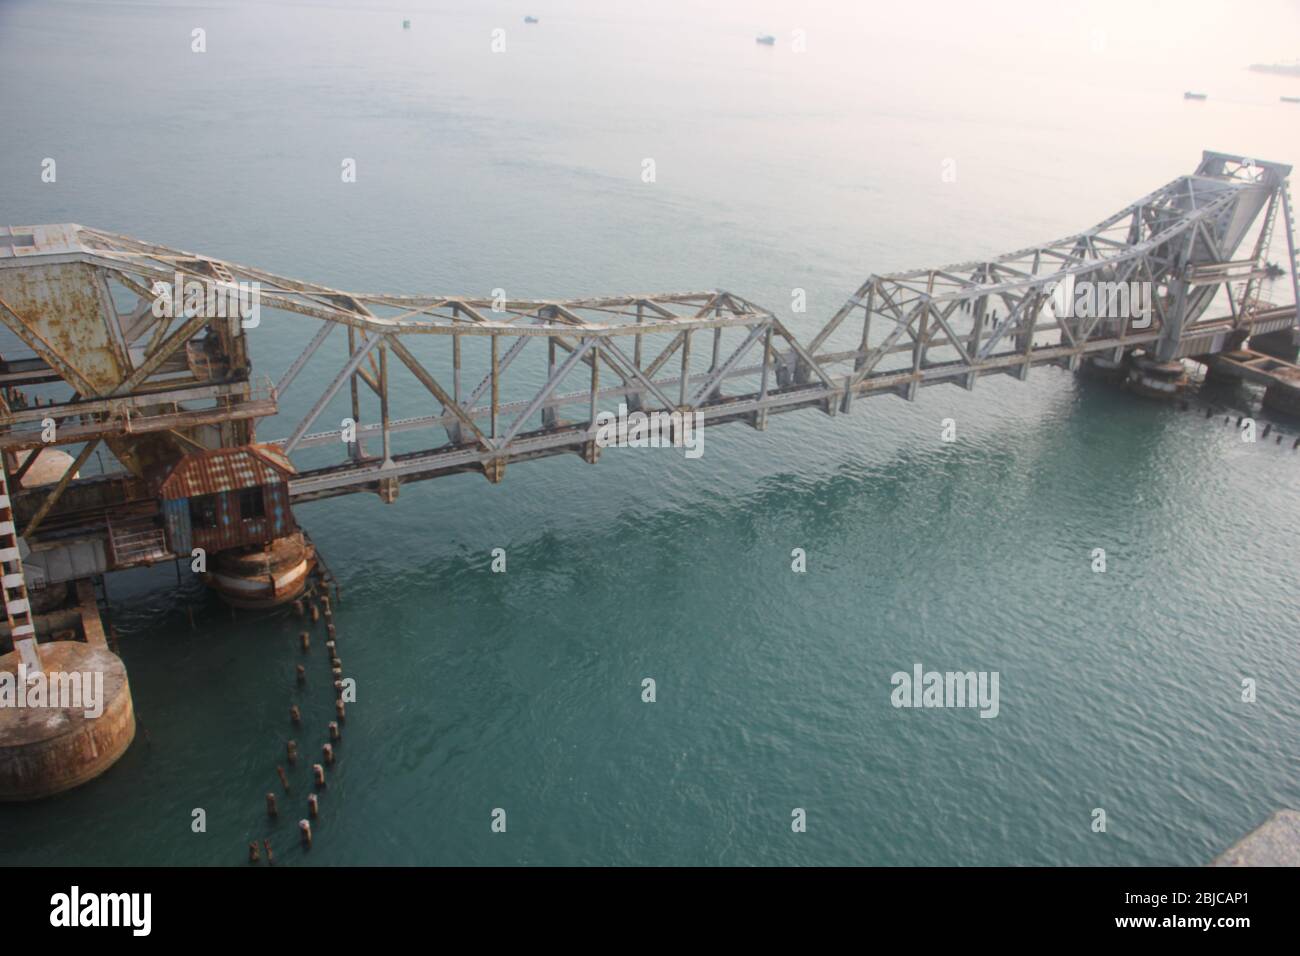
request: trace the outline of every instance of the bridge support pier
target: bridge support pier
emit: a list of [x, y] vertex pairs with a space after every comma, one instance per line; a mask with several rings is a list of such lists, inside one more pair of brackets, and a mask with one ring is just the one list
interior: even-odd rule
[[290, 603], [301, 596], [316, 565], [315, 549], [300, 531], [286, 537], [276, 539], [266, 546], [225, 551], [215, 555], [213, 570], [205, 575], [205, 581], [231, 606], [249, 609], [266, 609]]
[[1243, 376], [1235, 372], [1228, 366], [1212, 362], [1207, 362], [1207, 370], [1203, 382], [1206, 386], [1231, 388], [1236, 386], [1243, 380]]
[[1233, 332], [1226, 340], [1221, 351], [1212, 355], [1199, 356], [1195, 359], [1205, 365], [1207, 370], [1203, 381], [1206, 386], [1234, 387], [1243, 380], [1243, 377], [1231, 363], [1216, 361], [1215, 355], [1224, 355], [1238, 351], [1245, 345], [1247, 336], [1245, 332]]
[[1143, 396], [1163, 400], [1175, 399], [1187, 386], [1187, 372], [1181, 361], [1175, 360], [1161, 362], [1144, 355], [1138, 355], [1134, 360], [1127, 377], [1127, 383], [1131, 390]]
[[1277, 380], [1266, 387], [1262, 401], [1263, 406], [1273, 411], [1282, 413], [1295, 418], [1300, 418], [1300, 381], [1285, 381]]
[[33, 800], [69, 790], [102, 775], [126, 752], [135, 737], [136, 725], [126, 669], [120, 658], [108, 649], [93, 590], [85, 578], [78, 585], [79, 605], [58, 612], [73, 619], [58, 622], [58, 628], [79, 623], [85, 640], [55, 640], [40, 644], [40, 675], [26, 674], [27, 682], [18, 681], [19, 652], [0, 655], [0, 681], [5, 687], [5, 705], [0, 708], [0, 802]]
[[1291, 362], [1295, 362], [1300, 356], [1300, 343], [1296, 342], [1296, 329], [1288, 328], [1273, 332], [1252, 336], [1249, 341], [1249, 346], [1252, 350]]

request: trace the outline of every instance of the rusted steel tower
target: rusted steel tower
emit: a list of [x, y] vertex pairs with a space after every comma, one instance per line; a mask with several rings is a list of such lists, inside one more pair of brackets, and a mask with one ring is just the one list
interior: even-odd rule
[[[310, 549], [295, 532], [285, 482], [293, 467], [278, 451], [255, 444], [255, 421], [276, 411], [273, 389], [253, 380], [246, 342], [247, 310], [240, 311], [240, 289], [222, 262], [173, 254], [151, 260], [149, 269], [123, 262], [112, 241], [77, 226], [50, 226], [0, 235], [0, 320], [30, 354], [5, 362], [0, 377], [0, 445], [13, 478], [20, 481], [58, 446], [79, 446], [77, 457], [51, 488], [21, 490], [13, 499], [20, 534], [31, 549], [27, 565], [45, 588], [114, 570], [192, 555], [194, 540], [214, 562], [211, 574], [218, 586], [248, 573], [268, 586], [236, 588], [241, 604], [278, 603], [296, 597], [311, 562]], [[120, 467], [89, 478], [78, 475], [103, 447]], [[39, 384], [47, 398], [33, 402], [27, 392]]]

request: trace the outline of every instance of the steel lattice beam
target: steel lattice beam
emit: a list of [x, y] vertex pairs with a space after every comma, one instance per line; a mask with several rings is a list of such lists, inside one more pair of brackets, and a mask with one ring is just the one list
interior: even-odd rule
[[[117, 438], [136, 430], [197, 426], [217, 415], [266, 414], [248, 388], [247, 330], [226, 319], [155, 317], [149, 306], [154, 284], [182, 278], [225, 283], [258, 283], [262, 308], [301, 315], [321, 323], [278, 382], [278, 393], [305, 386], [311, 361], [329, 363], [323, 390], [280, 444], [289, 454], [340, 443], [341, 430], [309, 431], [344, 385], [350, 385], [355, 419], [359, 414], [358, 380], [380, 397], [381, 422], [360, 424], [342, 463], [303, 470], [290, 486], [296, 500], [339, 494], [392, 478], [407, 480], [479, 468], [498, 479], [507, 462], [575, 450], [594, 461], [595, 411], [621, 402], [649, 411], [703, 411], [709, 423], [738, 421], [764, 428], [769, 414], [804, 408], [846, 412], [857, 397], [886, 392], [913, 399], [920, 387], [944, 382], [971, 388], [981, 376], [1006, 373], [1023, 378], [1034, 365], [1074, 366], [1088, 354], [1116, 354], [1140, 346], [1165, 360], [1214, 335], [1295, 326], [1295, 306], [1269, 307], [1257, 301], [1269, 231], [1279, 213], [1286, 224], [1294, 286], [1296, 269], [1286, 180], [1291, 167], [1207, 152], [1195, 173], [1172, 181], [1083, 232], [988, 259], [867, 278], [805, 345], [776, 314], [730, 292], [718, 291], [546, 300], [351, 292], [77, 225], [0, 230], [0, 318], [37, 356], [0, 367], [0, 389], [30, 380], [64, 380], [75, 393], [52, 412], [77, 438]], [[49, 316], [64, 304], [9, 302], [11, 270], [42, 270], [62, 284], [95, 282], [97, 296], [113, 281], [136, 297], [130, 308], [106, 310], [99, 363], [117, 364], [111, 375], [57, 335]], [[1152, 294], [1150, 319], [1060, 315], [1051, 291], [1066, 283], [1146, 283]], [[390, 387], [409, 373], [433, 406], [429, 414], [399, 420], [389, 417]], [[2, 409], [0, 447], [30, 447], [36, 409]], [[490, 369], [468, 394], [461, 389], [462, 346], [489, 338]], [[423, 450], [391, 454], [392, 436], [442, 429], [449, 441]], [[349, 344], [342, 359], [325, 357], [330, 331], [345, 325]], [[1254, 222], [1263, 222], [1249, 258], [1231, 259]], [[582, 388], [560, 391], [580, 364], [592, 372]], [[364, 457], [363, 437], [382, 436], [384, 455]], [[1226, 292], [1229, 316], [1204, 317], [1220, 292]], [[535, 383], [527, 395], [504, 397], [519, 381]], [[213, 404], [201, 411], [175, 397], [192, 395]], [[199, 365], [213, 354], [217, 371], [205, 380]], [[436, 366], [413, 350], [417, 343], [436, 352]], [[526, 346], [534, 337], [547, 339], [546, 354]], [[433, 375], [450, 368], [450, 390]], [[577, 420], [564, 420], [561, 411], [581, 407]], [[701, 332], [712, 337], [712, 351], [699, 346]], [[160, 411], [151, 395], [175, 400]]]

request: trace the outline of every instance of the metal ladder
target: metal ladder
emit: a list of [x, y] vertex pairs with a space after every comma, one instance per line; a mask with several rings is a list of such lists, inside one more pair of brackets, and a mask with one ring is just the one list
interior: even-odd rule
[[3, 589], [5, 608], [15, 650], [21, 663], [26, 665], [29, 676], [42, 668], [29, 602], [24, 571], [18, 545], [18, 539], [5, 469], [0, 464], [0, 585]]

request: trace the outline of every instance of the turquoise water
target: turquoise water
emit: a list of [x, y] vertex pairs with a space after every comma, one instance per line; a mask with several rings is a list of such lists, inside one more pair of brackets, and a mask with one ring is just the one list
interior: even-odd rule
[[[404, 487], [395, 506], [361, 495], [301, 506], [297, 512], [341, 581], [340, 652], [358, 687], [310, 856], [291, 845], [309, 779], [301, 763], [278, 825], [263, 819], [295, 699], [304, 709], [303, 751], [315, 753], [332, 710], [319, 634], [305, 693], [294, 690], [298, 622], [289, 616], [237, 615], [169, 568], [118, 576], [108, 582], [142, 732], [122, 762], [98, 782], [40, 805], [0, 808], [0, 862], [242, 864], [248, 839], [271, 837], [279, 861], [318, 864], [1202, 864], [1278, 807], [1300, 805], [1300, 680], [1293, 526], [1300, 461], [1288, 441], [1246, 446], [1229, 426], [1047, 369], [1020, 383], [1009, 378], [867, 402], [834, 419], [809, 411], [774, 418], [764, 434], [739, 426], [709, 431], [705, 456], [611, 449], [594, 468], [573, 457], [512, 466], [501, 486], [467, 475]], [[1255, 27], [1169, 3], [1120, 21], [1115, 4], [1062, 13], [1016, 4], [996, 34], [976, 12], [936, 5], [882, 13], [845, 5], [502, 3], [417, 5], [11, 3], [0, 7], [0, 217], [10, 223], [76, 221], [352, 289], [547, 296], [721, 287], [787, 312], [793, 287], [808, 290], [808, 314], [788, 317], [805, 339], [869, 273], [983, 256], [1074, 232], [1194, 166], [1203, 147], [1300, 162], [1300, 139], [1285, 80], [1241, 72], [1239, 64], [1289, 57]], [[999, 671], [1000, 714], [892, 708], [890, 675], [920, 662], [928, 669]], [[275, 316], [251, 340], [258, 371], [277, 377], [312, 329]], [[260, 434], [283, 436], [310, 396], [302, 388]], [[1246, 390], [1216, 393], [1217, 404], [1244, 409], [1258, 397]], [[1277, 5], [1276, 33], [1295, 36], [1295, 9]], [[357, 159], [358, 182], [339, 184], [340, 158]], [[791, 573], [791, 549], [807, 549], [808, 573]], [[39, 181], [42, 158], [58, 160], [57, 183]], [[193, 27], [207, 30], [208, 52], [189, 52]], [[508, 551], [507, 574], [488, 571], [496, 547]], [[955, 445], [937, 440], [946, 417], [959, 426]], [[640, 182], [643, 158], [656, 159], [657, 183]], [[807, 810], [807, 833], [790, 831], [794, 807]], [[507, 810], [507, 833], [491, 832], [493, 808]], [[1107, 833], [1091, 832], [1092, 809], [1106, 809]], [[489, 52], [495, 27], [506, 29], [506, 53]], [[1090, 570], [1095, 547], [1107, 549], [1107, 573]], [[206, 810], [207, 833], [191, 832], [192, 809]], [[1257, 681], [1258, 701], [1241, 702], [1242, 679]], [[393, 413], [416, 414], [414, 385]], [[940, 180], [943, 160], [956, 160], [957, 182]], [[1209, 91], [1206, 103], [1184, 103], [1185, 88]], [[640, 699], [645, 677], [657, 683], [656, 703]], [[805, 29], [807, 53], [785, 41]]]

